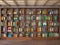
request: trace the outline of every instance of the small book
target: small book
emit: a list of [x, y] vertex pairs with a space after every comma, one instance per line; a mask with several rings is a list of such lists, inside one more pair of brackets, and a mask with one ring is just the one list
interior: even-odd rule
[[30, 32], [33, 32], [35, 30], [32, 28], [31, 27]]
[[43, 26], [43, 23], [42, 22], [38, 22], [38, 26]]
[[25, 33], [25, 37], [29, 37], [29, 33]]
[[43, 26], [47, 26], [47, 23], [45, 22], [43, 22]]
[[8, 37], [12, 37], [13, 36], [12, 33], [8, 33]]
[[42, 31], [41, 27], [38, 27], [37, 30], [37, 32], [41, 32]]
[[37, 14], [41, 14], [42, 12], [42, 10], [41, 9], [37, 9]]
[[34, 34], [32, 33], [30, 33], [30, 37], [34, 37]]
[[57, 14], [56, 16], [53, 17], [55, 21], [56, 20], [58, 19], [58, 18]]
[[41, 33], [37, 33], [37, 37], [41, 37]]
[[19, 37], [23, 37], [23, 34], [21, 33], [20, 32]]
[[47, 10], [45, 9], [43, 9], [42, 12], [42, 14], [47, 14]]
[[12, 27], [8, 27], [8, 30], [12, 30]]
[[19, 28], [19, 32], [22, 32], [23, 30], [23, 28]]
[[13, 22], [13, 26], [17, 26], [17, 22]]
[[54, 33], [54, 37], [59, 37], [59, 33]]
[[2, 15], [1, 20], [5, 20], [7, 18], [3, 16]]
[[8, 37], [7, 36], [5, 33], [1, 35], [4, 37]]
[[18, 34], [13, 34], [14, 37], [18, 37]]

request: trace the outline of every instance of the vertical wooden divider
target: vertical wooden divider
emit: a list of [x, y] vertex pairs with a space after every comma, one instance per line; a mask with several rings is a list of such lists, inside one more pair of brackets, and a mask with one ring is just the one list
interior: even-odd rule
[[59, 40], [60, 38], [60, 7], [59, 9]]
[[1, 37], [1, 7], [0, 9], [0, 39]]

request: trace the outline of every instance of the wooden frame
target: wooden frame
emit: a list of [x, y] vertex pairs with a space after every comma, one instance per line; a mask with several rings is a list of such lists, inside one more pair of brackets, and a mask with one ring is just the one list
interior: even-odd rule
[[59, 0], [57, 1], [52, 5], [58, 4], [56, 3], [59, 3], [60, 0]]
[[24, 0], [25, 4], [26, 7], [27, 5], [27, 0]]
[[13, 6], [7, 6], [4, 5], [0, 6], [0, 8], [60, 8], [59, 4], [58, 6], [51, 5], [53, 6], [41, 6], [43, 5], [39, 6], [38, 5], [36, 6], [32, 5], [31, 7], [31, 5], [27, 6], [22, 5], [21, 7], [21, 5], [17, 6], [11, 5]]
[[38, 1], [39, 0], [35, 0], [34, 6], [36, 6], [36, 5]]
[[5, 1], [5, 0], [2, 0], [3, 2], [9, 6], [12, 6]]
[[49, 0], [48, 0], [43, 4], [46, 5]]
[[13, 0], [16, 5], [17, 6], [18, 6], [18, 2], [17, 4], [16, 0]]

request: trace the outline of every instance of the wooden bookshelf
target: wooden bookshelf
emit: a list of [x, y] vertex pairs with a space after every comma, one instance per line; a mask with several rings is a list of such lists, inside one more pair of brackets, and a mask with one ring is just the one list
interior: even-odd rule
[[60, 37], [60, 13], [58, 12], [60, 12], [59, 8], [54, 8], [56, 9], [52, 8], [1, 8], [1, 25], [2, 23], [1, 28], [1, 38], [7, 40], [30, 40], [35, 39], [33, 40], [38, 39], [51, 39], [49, 40], [54, 39], [59, 39]]

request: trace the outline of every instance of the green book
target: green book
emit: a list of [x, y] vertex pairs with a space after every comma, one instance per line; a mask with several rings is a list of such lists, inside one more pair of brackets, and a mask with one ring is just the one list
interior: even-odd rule
[[38, 16], [41, 18], [38, 19], [42, 20], [42, 16]]
[[43, 23], [42, 22], [38, 22], [38, 26], [43, 26]]
[[51, 36], [50, 35], [49, 31], [47, 34], [47, 37]]
[[45, 15], [43, 15], [43, 20], [46, 21], [47, 20], [47, 16]]
[[57, 20], [59, 18], [56, 16], [54, 16], [54, 20]]
[[13, 26], [17, 26], [17, 23], [15, 22], [13, 22]]
[[15, 27], [13, 31], [16, 32], [16, 28]]
[[18, 20], [18, 18], [14, 18], [14, 20]]

